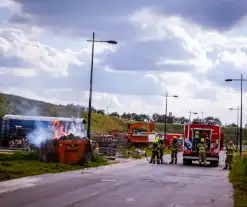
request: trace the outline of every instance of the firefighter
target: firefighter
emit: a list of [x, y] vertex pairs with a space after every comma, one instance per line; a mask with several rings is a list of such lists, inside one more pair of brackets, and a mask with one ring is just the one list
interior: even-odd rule
[[155, 159], [157, 159], [157, 164], [160, 164], [160, 153], [159, 144], [159, 140], [160, 139], [156, 138], [153, 143], [152, 146], [152, 154], [151, 158], [150, 163], [155, 164]]
[[176, 136], [174, 136], [172, 141], [171, 144], [171, 160], [170, 164], [173, 164], [175, 160], [175, 164], [177, 164], [177, 159], [178, 145], [178, 141]]
[[159, 147], [160, 153], [159, 151], [160, 155], [159, 153], [160, 159], [161, 164], [164, 164], [163, 160], [164, 150], [165, 146], [164, 145], [164, 139], [160, 137], [159, 138]]
[[234, 146], [232, 141], [229, 141], [226, 147], [226, 152], [225, 167], [222, 169], [227, 170], [227, 169], [231, 170], [232, 167], [233, 155], [236, 150], [235, 146]]
[[199, 131], [195, 131], [195, 138], [199, 138]]
[[203, 165], [207, 165], [206, 157], [206, 153], [207, 145], [206, 146], [204, 138], [201, 138], [200, 143], [198, 143], [197, 148], [198, 146], [199, 154], [199, 163], [201, 166], [203, 162], [205, 164]]

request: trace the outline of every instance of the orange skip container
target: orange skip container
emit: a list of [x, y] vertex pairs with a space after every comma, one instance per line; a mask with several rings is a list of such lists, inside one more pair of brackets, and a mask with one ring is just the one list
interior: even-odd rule
[[84, 159], [87, 145], [89, 144], [89, 140], [58, 140], [57, 142], [58, 146], [59, 158], [61, 164], [73, 164], [78, 163]]

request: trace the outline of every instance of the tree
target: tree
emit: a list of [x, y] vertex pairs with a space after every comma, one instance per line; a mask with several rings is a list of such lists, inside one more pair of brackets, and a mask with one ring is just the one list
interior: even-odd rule
[[227, 126], [230, 127], [234, 127], [234, 128], [238, 126], [234, 123], [231, 124]]
[[115, 117], [120, 117], [120, 115], [116, 112], [114, 112], [110, 114], [110, 116]]
[[7, 109], [6, 102], [6, 98], [4, 94], [0, 94], [0, 118], [1, 118], [6, 114], [8, 110]]
[[216, 124], [221, 125], [222, 125], [222, 123], [219, 118], [210, 116], [207, 117], [206, 118], [205, 116], [204, 121], [209, 122], [210, 121], [214, 121]]
[[50, 115], [51, 116], [55, 117], [59, 116], [59, 114], [56, 107], [54, 106], [50, 106], [48, 110], [48, 111]]

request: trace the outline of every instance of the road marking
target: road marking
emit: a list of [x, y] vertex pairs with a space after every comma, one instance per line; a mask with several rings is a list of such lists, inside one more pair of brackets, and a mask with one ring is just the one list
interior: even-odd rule
[[117, 180], [104, 179], [101, 179], [102, 182], [116, 182]]
[[23, 177], [25, 178], [13, 179], [15, 180], [4, 181], [0, 183], [0, 194], [3, 193], [12, 191], [25, 188], [33, 187], [37, 185], [37, 182], [41, 179], [37, 178], [27, 178]]
[[37, 185], [33, 183], [25, 183], [27, 184], [18, 185], [10, 187], [5, 187], [7, 188], [0, 189], [0, 194], [13, 191], [26, 188], [33, 187]]
[[3, 187], [12, 187], [24, 184], [37, 182], [38, 181], [41, 179], [37, 178], [31, 178], [25, 177], [23, 178], [15, 179], [7, 181], [4, 181], [0, 183], [0, 188]]

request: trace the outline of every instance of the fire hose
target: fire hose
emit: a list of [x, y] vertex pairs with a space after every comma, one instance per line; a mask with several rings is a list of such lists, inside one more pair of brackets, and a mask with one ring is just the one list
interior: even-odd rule
[[[151, 159], [150, 157], [152, 156], [148, 157], [148, 150], [152, 150], [149, 148], [147, 148], [144, 154], [145, 157], [148, 162], [150, 163]], [[168, 162], [166, 161], [162, 164], [168, 164]]]

